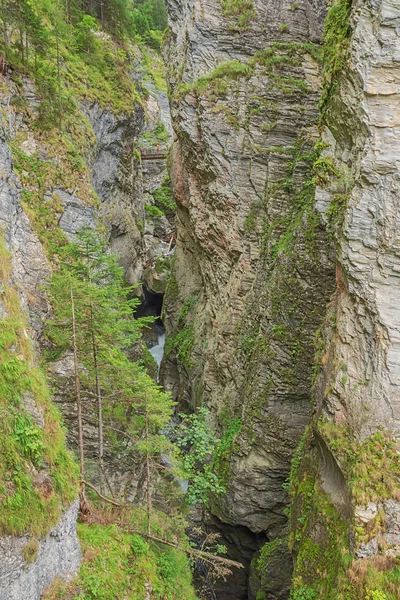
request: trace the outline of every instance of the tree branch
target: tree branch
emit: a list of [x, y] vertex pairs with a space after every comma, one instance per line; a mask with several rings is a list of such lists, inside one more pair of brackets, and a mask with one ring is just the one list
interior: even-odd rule
[[210, 553], [192, 548], [185, 549], [175, 543], [167, 541], [161, 538], [133, 529], [129, 529], [128, 532], [130, 533], [134, 533], [150, 540], [154, 541], [181, 551], [188, 554], [201, 558], [206, 561], [211, 563], [216, 562], [222, 563], [228, 567], [244, 568], [243, 564], [217, 555], [210, 554]]
[[94, 486], [88, 482], [84, 480], [81, 480], [80, 483], [85, 485], [87, 486], [97, 493], [98, 496], [105, 501], [113, 505], [121, 508], [125, 506], [127, 506], [126, 505], [119, 503], [105, 496]]

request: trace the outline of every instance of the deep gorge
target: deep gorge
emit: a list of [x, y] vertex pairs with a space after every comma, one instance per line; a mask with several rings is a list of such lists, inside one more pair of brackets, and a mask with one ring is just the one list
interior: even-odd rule
[[[0, 145], [0, 600], [73, 598], [77, 600], [400, 600], [399, 326], [398, 67], [400, 7], [392, 0], [185, 0], [38, 2], [6, 0], [1, 4]], [[241, 564], [224, 573], [231, 560]]]

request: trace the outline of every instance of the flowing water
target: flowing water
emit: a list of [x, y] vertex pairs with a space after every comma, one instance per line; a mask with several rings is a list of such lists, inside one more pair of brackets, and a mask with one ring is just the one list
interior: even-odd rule
[[158, 367], [157, 376], [157, 382], [159, 378], [160, 368], [164, 353], [165, 341], [165, 333], [163, 333], [158, 335], [158, 344], [148, 349], [156, 362]]

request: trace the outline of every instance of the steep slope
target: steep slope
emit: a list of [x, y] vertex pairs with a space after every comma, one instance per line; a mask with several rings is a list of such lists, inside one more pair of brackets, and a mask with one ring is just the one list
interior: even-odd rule
[[[43, 372], [39, 367], [31, 339], [32, 331], [27, 321], [26, 311], [21, 308], [21, 290], [16, 272], [12, 267], [11, 257], [2, 238], [0, 244], [0, 407], [1, 415], [0, 440], [0, 597], [12, 600], [20, 598], [39, 598], [44, 589], [56, 575], [71, 575], [77, 570], [80, 560], [80, 550], [76, 533], [77, 502], [74, 502], [78, 491], [78, 469], [72, 457], [66, 450], [65, 437], [60, 421], [60, 417], [51, 401], [50, 392]], [[28, 223], [22, 219], [25, 225], [23, 234], [31, 240], [30, 248], [40, 245]], [[17, 204], [15, 210], [17, 220], [22, 217]], [[13, 234], [15, 223], [11, 223], [8, 233]]]
[[[166, 52], [175, 139], [172, 158], [172, 179], [178, 207], [178, 242], [176, 256], [165, 302], [167, 337], [164, 382], [183, 406], [193, 408], [203, 403], [211, 410], [210, 420], [226, 441], [226, 451], [214, 465], [227, 484], [227, 494], [213, 499], [212, 512], [224, 532], [224, 523], [244, 527], [253, 534], [253, 553], [265, 537], [256, 537], [261, 531], [270, 541], [284, 534], [287, 521], [284, 510], [289, 500], [283, 486], [289, 472], [291, 458], [310, 417], [310, 395], [315, 333], [323, 321], [326, 303], [334, 289], [333, 249], [315, 202], [315, 184], [326, 177], [327, 166], [318, 143], [318, 104], [321, 92], [321, 36], [325, 11], [322, 3], [300, 2], [214, 2], [168, 2], [170, 29]], [[290, 559], [284, 551], [279, 569], [285, 574], [282, 580], [265, 584], [266, 597], [286, 597], [290, 579]], [[258, 585], [255, 575], [250, 593], [245, 578], [219, 592], [218, 598], [254, 598]], [[240, 555], [240, 533], [233, 543]]]
[[[90, 26], [83, 31], [62, 20], [57, 3], [19, 3], [25, 11], [13, 12], [16, 4], [4, 2], [0, 14], [6, 48], [2, 43], [0, 85], [1, 119], [0, 159], [2, 183], [0, 193], [0, 330], [0, 403], [2, 412], [0, 438], [0, 597], [37, 599], [56, 576], [72, 575], [78, 570], [81, 554], [76, 533], [78, 467], [66, 449], [61, 418], [52, 401], [57, 400], [65, 424], [76, 422], [75, 398], [68, 402], [71, 387], [67, 372], [58, 371], [52, 382], [55, 393], [52, 399], [44, 371], [37, 367], [46, 350], [47, 365], [53, 357], [44, 330], [51, 311], [45, 287], [62, 257], [63, 249], [82, 227], [98, 228], [119, 256], [130, 282], [136, 284], [157, 277], [156, 257], [163, 251], [163, 236], [171, 233], [171, 225], [153, 196], [162, 187], [166, 196], [166, 161], [160, 161], [144, 187], [139, 147], [146, 134], [158, 142], [168, 143], [168, 104], [165, 92], [155, 86], [163, 79], [161, 57], [152, 50], [132, 43], [126, 53], [114, 37], [99, 29], [94, 18], [88, 17]], [[109, 442], [107, 465], [121, 487], [132, 480], [132, 461], [124, 468]], [[86, 447], [88, 461], [97, 454], [97, 431], [92, 421], [96, 411], [93, 402], [87, 402], [84, 420], [89, 432]], [[183, 563], [187, 586], [183, 594], [192, 594], [188, 564]], [[69, 446], [77, 447], [72, 425], [67, 434]], [[156, 559], [148, 561], [149, 581]], [[161, 587], [164, 575], [159, 572], [156, 581]], [[22, 46], [17, 31], [24, 32]], [[89, 47], [78, 48], [82, 39]], [[142, 297], [142, 288], [138, 285], [137, 294]]]

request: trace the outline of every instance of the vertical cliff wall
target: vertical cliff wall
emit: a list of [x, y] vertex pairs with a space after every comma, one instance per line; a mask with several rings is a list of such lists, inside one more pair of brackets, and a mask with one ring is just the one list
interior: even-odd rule
[[[172, 178], [178, 206], [178, 240], [176, 256], [165, 302], [167, 337], [164, 382], [181, 404], [192, 409], [202, 403], [210, 409], [210, 421], [226, 441], [227, 450], [214, 465], [227, 484], [227, 494], [212, 501], [212, 512], [221, 523], [244, 526], [254, 534], [262, 532], [272, 541], [283, 535], [287, 521], [284, 511], [289, 499], [282, 486], [288, 476], [292, 455], [310, 418], [310, 394], [314, 355], [314, 335], [324, 318], [327, 302], [335, 287], [333, 249], [315, 200], [315, 184], [325, 177], [326, 166], [318, 142], [318, 104], [321, 94], [321, 38], [325, 10], [323, 2], [213, 2], [168, 2], [170, 29], [166, 52], [175, 138], [172, 157]], [[266, 584], [267, 597], [285, 597], [290, 579], [290, 560], [282, 558], [281, 570], [285, 575], [275, 591]], [[254, 597], [257, 591], [257, 581], [250, 592], [244, 579], [220, 597]], [[254, 552], [259, 542], [254, 535]]]
[[399, 385], [398, 222], [399, 216], [397, 147], [399, 135], [398, 110], [398, 63], [399, 39], [397, 25], [400, 15], [399, 6], [383, 0], [376, 2], [337, 2], [329, 14], [326, 32], [328, 77], [323, 108], [325, 159], [332, 166], [325, 185], [317, 190], [317, 204], [327, 206], [337, 250], [337, 288], [318, 345], [319, 374], [315, 386], [315, 414], [292, 474], [293, 509], [292, 514], [292, 543], [296, 556], [294, 591], [326, 598], [398, 597], [399, 514], [399, 458], [397, 441], [399, 433]]

